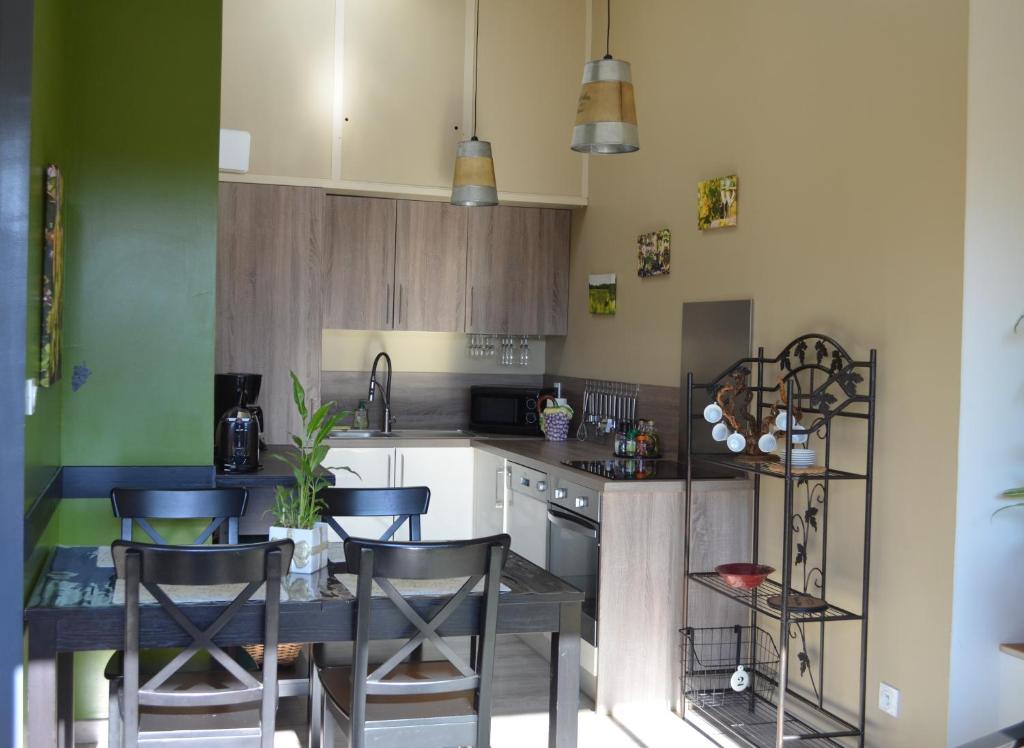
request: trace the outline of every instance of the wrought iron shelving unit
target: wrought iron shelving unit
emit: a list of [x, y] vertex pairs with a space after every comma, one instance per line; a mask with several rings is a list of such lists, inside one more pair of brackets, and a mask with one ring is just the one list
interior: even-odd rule
[[[867, 360], [855, 360], [831, 337], [809, 333], [790, 342], [777, 356], [767, 357], [761, 347], [756, 356], [740, 360], [709, 383], [695, 383], [691, 372], [687, 379], [687, 480], [684, 552], [684, 633], [682, 689], [683, 718], [691, 722], [691, 711], [745, 745], [779, 747], [796, 740], [803, 746], [864, 746], [873, 463], [877, 353], [872, 349]], [[692, 546], [692, 466], [696, 460], [748, 474], [753, 478], [751, 517], [751, 561], [758, 564], [775, 560], [759, 558], [762, 482], [775, 479], [783, 482], [784, 516], [789, 518], [781, 540], [780, 580], [770, 579], [754, 590], [736, 590], [726, 585], [712, 569], [690, 569]], [[749, 609], [749, 625], [752, 629], [770, 618], [778, 622], [778, 673], [753, 673], [753, 678], [770, 679], [775, 686], [767, 697], [763, 691], [749, 698], [722, 687], [722, 698], [708, 700], [706, 692], [697, 693], [688, 669], [687, 640], [694, 628], [689, 602], [690, 583], [724, 596]], [[694, 413], [695, 396], [704, 395], [709, 403], [727, 382], [745, 381], [758, 424], [784, 395], [788, 427], [787, 444], [794, 434], [807, 433], [825, 459], [819, 470], [794, 469], [787, 449], [786, 458], [775, 464], [755, 456], [693, 453], [694, 421], [703, 421], [700, 412]], [[863, 486], [863, 553], [859, 611], [852, 611], [828, 602], [829, 508], [831, 487], [838, 482]], [[845, 719], [827, 705], [825, 685], [826, 624], [859, 625], [859, 699], [854, 719]], [[833, 466], [833, 431], [852, 419], [866, 422], [863, 464], [852, 470]], [[769, 599], [785, 590], [822, 599], [828, 606], [813, 612], [790, 610], [790, 596], [782, 596], [779, 606], [770, 605]], [[799, 665], [800, 678], [808, 674], [811, 689], [795, 690], [790, 677], [790, 664]], [[804, 428], [794, 430], [794, 410], [803, 411]], [[806, 643], [817, 632], [816, 664]], [[844, 456], [857, 448], [844, 441]]]

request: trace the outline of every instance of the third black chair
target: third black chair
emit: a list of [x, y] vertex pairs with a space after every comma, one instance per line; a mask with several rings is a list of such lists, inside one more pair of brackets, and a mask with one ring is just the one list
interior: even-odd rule
[[191, 544], [198, 545], [205, 543], [218, 529], [227, 524], [227, 543], [238, 543], [238, 520], [245, 512], [248, 495], [247, 490], [241, 488], [221, 489], [183, 489], [179, 490], [114, 488], [111, 492], [111, 501], [114, 515], [121, 520], [121, 540], [132, 541], [133, 524], [143, 530], [151, 541], [159, 545], [167, 545], [166, 541], [150, 523], [150, 519], [169, 519], [178, 520], [211, 518], [209, 523]]
[[329, 525], [343, 541], [351, 536], [338, 521], [337, 517], [393, 517], [393, 522], [378, 539], [384, 541], [393, 539], [397, 531], [408, 521], [410, 541], [419, 541], [421, 536], [421, 516], [427, 513], [430, 499], [430, 489], [424, 486], [414, 487], [360, 488], [325, 488], [319, 494], [326, 506], [321, 513], [323, 521]]
[[[508, 534], [477, 539], [435, 543], [388, 543], [351, 539], [344, 544], [347, 570], [358, 575], [354, 665], [324, 668], [318, 672], [325, 694], [324, 739], [329, 748], [335, 745], [336, 726], [347, 735], [351, 748], [416, 746], [420, 747], [475, 746], [486, 748], [490, 745], [491, 697], [500, 577], [510, 544]], [[373, 600], [375, 586], [382, 590], [397, 612], [415, 634], [379, 666], [369, 665], [369, 649], [374, 617], [384, 615], [384, 609]], [[479, 648], [474, 667], [457, 654], [440, 632], [445, 622], [462, 606], [470, 603], [472, 592], [482, 579], [484, 583], [478, 611]], [[448, 600], [431, 615], [422, 616], [390, 580], [444, 580], [459, 579]], [[445, 660], [430, 662], [405, 662], [408, 655], [427, 641], [435, 646]]]

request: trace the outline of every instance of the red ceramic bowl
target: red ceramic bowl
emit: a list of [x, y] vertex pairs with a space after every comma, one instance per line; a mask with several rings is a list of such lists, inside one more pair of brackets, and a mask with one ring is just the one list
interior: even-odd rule
[[747, 563], [730, 563], [717, 566], [715, 570], [723, 579], [727, 585], [733, 588], [749, 590], [758, 587], [775, 569], [767, 565]]

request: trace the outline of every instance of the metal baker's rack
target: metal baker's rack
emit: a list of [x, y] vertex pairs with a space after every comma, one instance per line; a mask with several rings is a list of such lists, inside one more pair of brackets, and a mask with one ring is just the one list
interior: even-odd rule
[[[685, 515], [682, 692], [683, 718], [697, 727], [723, 731], [747, 745], [781, 747], [794, 741], [803, 746], [864, 746], [867, 647], [877, 354], [873, 349], [866, 360], [856, 360], [830, 336], [809, 333], [792, 341], [775, 357], [766, 356], [762, 347], [754, 357], [742, 359], [710, 382], [696, 383], [691, 372], [687, 378], [687, 485]], [[692, 467], [696, 461], [748, 474], [752, 478], [750, 562], [774, 564], [780, 571], [753, 590], [733, 589], [712, 569], [691, 569], [694, 538]], [[747, 381], [756, 422], [785, 402], [787, 445], [795, 434], [808, 434], [823, 454], [823, 463], [810, 468], [795, 468], [788, 448], [781, 459], [752, 455], [694, 453], [693, 428], [701, 418], [699, 397], [712, 401], [726, 382]], [[844, 507], [850, 493], [863, 497], [863, 552], [858, 605], [853, 611], [829, 600], [829, 542], [857, 535], [830, 527], [830, 491], [840, 484], [862, 488], [844, 490]], [[837, 714], [826, 688], [826, 634], [832, 625], [859, 625], [859, 691], [853, 716]], [[692, 584], [729, 598], [750, 613], [745, 626], [700, 629], [690, 619], [698, 614], [688, 602]], [[761, 557], [762, 483], [782, 480], [784, 518], [780, 550], [767, 559]], [[833, 447], [833, 436], [854, 420], [864, 423], [863, 439], [843, 437], [842, 464]], [[729, 684], [729, 672], [745, 662], [755, 687], [739, 692]], [[777, 624], [777, 656], [768, 630]], [[794, 411], [803, 412], [804, 426], [795, 428]], [[747, 649], [731, 645], [746, 635]], [[815, 600], [814, 610], [796, 603]], [[710, 652], [719, 658], [708, 663]]]

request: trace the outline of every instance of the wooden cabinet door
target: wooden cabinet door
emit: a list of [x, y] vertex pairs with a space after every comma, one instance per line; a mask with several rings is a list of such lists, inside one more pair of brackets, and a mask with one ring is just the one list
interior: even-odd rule
[[266, 414], [267, 443], [286, 444], [289, 432], [298, 433], [302, 425], [292, 402], [289, 371], [294, 370], [315, 403], [320, 400], [321, 322], [321, 239], [323, 193], [313, 188], [221, 183], [219, 187], [219, 212], [216, 293], [216, 368], [217, 372], [244, 371], [263, 374], [259, 403]]
[[469, 447], [450, 447], [428, 448], [396, 448], [396, 484], [403, 486], [428, 486], [431, 491], [429, 511], [421, 520], [422, 541], [430, 541], [473, 538], [473, 449]]
[[396, 200], [326, 195], [324, 211], [323, 291], [324, 304], [323, 327], [330, 329], [364, 329], [369, 330], [392, 329], [394, 322], [394, 279]]
[[223, 7], [221, 86], [221, 127], [249, 131], [252, 136], [249, 174], [276, 177], [330, 179], [332, 175], [332, 143], [334, 134], [335, 0], [304, 0], [300, 2], [283, 2], [279, 0], [224, 0]]
[[463, 332], [465, 327], [466, 250], [468, 210], [442, 202], [399, 201], [397, 208], [395, 329], [426, 331]]
[[344, 0], [343, 74], [341, 112], [340, 170], [342, 180], [449, 188], [452, 180], [456, 143], [468, 136], [462, 125], [464, 103], [466, 10], [466, 0]]
[[470, 211], [468, 235], [468, 259], [467, 332], [496, 333], [519, 335], [561, 335], [566, 333], [567, 317], [569, 253], [571, 214], [566, 210], [498, 206], [491, 208], [475, 208]]
[[474, 453], [473, 528], [474, 536], [483, 537], [502, 533], [504, 529], [504, 510], [506, 499], [507, 471], [504, 458], [475, 448]]

